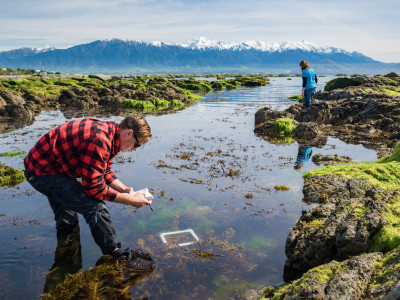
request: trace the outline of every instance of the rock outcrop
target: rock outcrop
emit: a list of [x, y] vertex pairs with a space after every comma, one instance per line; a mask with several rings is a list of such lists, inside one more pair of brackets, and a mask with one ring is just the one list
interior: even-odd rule
[[[280, 117], [291, 118], [297, 122], [297, 126], [310, 122], [317, 124], [320, 133], [334, 135], [350, 143], [361, 142], [365, 145], [381, 150], [381, 155], [386, 155], [397, 142], [400, 130], [400, 76], [393, 73], [383, 76], [379, 75], [371, 77], [361, 76], [351, 78], [345, 82], [339, 78], [327, 83], [328, 91], [319, 92], [314, 96], [311, 106], [304, 108], [302, 104], [296, 104], [281, 112], [272, 113], [270, 109], [262, 108], [256, 113], [255, 126], [255, 133], [262, 135], [270, 134], [270, 124]], [[315, 139], [314, 134], [302, 138]], [[293, 136], [297, 139], [301, 137]]]

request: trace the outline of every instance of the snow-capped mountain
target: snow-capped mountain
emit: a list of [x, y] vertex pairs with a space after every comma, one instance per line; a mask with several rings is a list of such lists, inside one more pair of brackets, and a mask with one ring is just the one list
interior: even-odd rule
[[173, 45], [194, 50], [207, 50], [211, 49], [218, 50], [231, 50], [235, 51], [250, 50], [255, 50], [269, 52], [281, 52], [289, 50], [301, 50], [310, 52], [325, 53], [330, 53], [334, 52], [339, 53], [350, 53], [345, 50], [333, 47], [321, 47], [309, 42], [304, 40], [300, 42], [295, 42], [287, 41], [279, 43], [268, 44], [262, 41], [249, 41], [237, 42], [210, 40], [203, 37], [190, 41], [181, 43], [177, 43]]
[[319, 74], [336, 74], [342, 72], [360, 72], [368, 73], [375, 72], [376, 68], [391, 65], [378, 62], [358, 52], [350, 52], [334, 47], [321, 47], [306, 41], [296, 42], [287, 42], [268, 44], [261, 41], [253, 41], [235, 42], [210, 40], [202, 37], [191, 41], [180, 43], [172, 43], [157, 41], [149, 42], [117, 39], [101, 40], [64, 49], [55, 49], [49, 46], [42, 48], [23, 48], [4, 52], [0, 52], [0, 66], [14, 68], [30, 68], [68, 72], [88, 73], [93, 72], [118, 73], [139, 73], [144, 72], [153, 73], [160, 72], [169, 73], [186, 72], [209, 73], [216, 72], [249, 73], [253, 72], [274, 73], [299, 73], [299, 60], [305, 59], [309, 61], [314, 68], [318, 69]]

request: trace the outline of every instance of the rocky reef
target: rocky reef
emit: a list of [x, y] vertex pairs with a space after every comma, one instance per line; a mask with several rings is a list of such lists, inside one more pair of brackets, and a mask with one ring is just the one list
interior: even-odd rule
[[202, 98], [201, 94], [210, 92], [213, 90], [234, 89], [240, 86], [262, 86], [268, 84], [268, 79], [261, 76], [238, 76], [232, 79], [216, 80], [197, 80], [193, 77], [186, 79], [179, 76], [134, 76], [130, 79], [119, 76], [112, 76], [90, 75], [86, 77], [71, 76], [63, 77], [58, 76], [48, 78], [40, 77], [0, 79], [0, 132], [17, 127], [22, 127], [32, 123], [35, 116], [43, 110], [59, 109], [68, 115], [73, 115], [77, 112], [89, 112], [93, 114], [103, 114], [108, 113], [113, 115], [126, 114], [131, 112], [150, 113], [166, 113], [189, 106]]
[[371, 299], [399, 299], [400, 291], [400, 274], [398, 270], [400, 266], [400, 248], [397, 248], [385, 254], [375, 252], [373, 253], [366, 253], [352, 257], [341, 262], [333, 261], [310, 270], [299, 279], [291, 283], [280, 288], [272, 287], [271, 286], [264, 289], [264, 299]]
[[[285, 248], [287, 258], [284, 270], [285, 284], [279, 287], [267, 287], [264, 291], [264, 297], [271, 299], [397, 299], [400, 294], [400, 275], [398, 271], [400, 260], [400, 179], [400, 76], [394, 72], [386, 75], [342, 77], [328, 82], [324, 91], [316, 94], [310, 107], [304, 108], [302, 104], [296, 104], [280, 112], [265, 107], [257, 111], [255, 118], [255, 133], [273, 141], [280, 142], [283, 136], [310, 146], [318, 145], [322, 137], [335, 136], [349, 143], [361, 143], [367, 147], [375, 149], [382, 158], [375, 162], [352, 162], [349, 157], [344, 156], [316, 154], [312, 158], [314, 163], [327, 165], [327, 167], [304, 173], [303, 202], [315, 205], [308, 211], [304, 210], [296, 224], [288, 235]], [[283, 133], [275, 124], [282, 120], [293, 125]]]
[[350, 163], [314, 170], [304, 174], [305, 180], [303, 190], [304, 202], [319, 204], [308, 211], [304, 211], [287, 238], [285, 249], [287, 259], [284, 272], [284, 280], [289, 283], [280, 288], [268, 287], [265, 291], [265, 297], [276, 299], [379, 299], [392, 293], [400, 293], [396, 289], [400, 281], [399, 265], [400, 225], [400, 141], [391, 155], [375, 162], [363, 163]]
[[312, 101], [312, 105], [306, 108], [301, 104], [294, 105], [283, 111], [274, 111], [267, 107], [262, 108], [255, 114], [255, 133], [275, 141], [279, 135], [273, 125], [276, 120], [281, 118], [292, 119], [293, 124], [297, 127], [301, 126], [301, 129], [294, 130], [292, 135], [294, 139], [311, 145], [315, 145], [319, 136], [328, 135], [335, 136], [349, 143], [362, 143], [366, 146], [378, 150], [381, 156], [388, 155], [400, 137], [400, 75], [392, 72], [386, 75], [366, 76], [357, 76], [349, 78], [337, 78], [327, 83], [325, 91], [316, 93]]

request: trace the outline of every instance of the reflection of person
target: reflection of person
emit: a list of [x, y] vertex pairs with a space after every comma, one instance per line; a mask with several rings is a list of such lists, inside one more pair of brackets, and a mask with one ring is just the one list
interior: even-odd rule
[[[151, 200], [146, 200], [141, 192], [133, 196], [124, 193], [133, 193], [133, 189], [125, 185], [117, 179], [112, 169], [112, 159], [120, 151], [124, 152], [133, 151], [151, 139], [151, 133], [149, 125], [141, 115], [133, 115], [127, 117], [120, 123], [89, 118], [70, 121], [52, 130], [43, 136], [30, 151], [24, 161], [27, 181], [37, 190], [47, 196], [50, 205], [54, 213], [58, 235], [63, 234], [67, 235], [78, 226], [78, 213], [82, 214], [89, 225], [93, 237], [103, 254], [111, 254], [114, 258], [124, 261], [128, 264], [144, 266], [151, 263], [138, 260], [132, 261], [129, 249], [122, 251], [113, 224], [110, 219], [104, 200], [130, 205], [138, 208], [147, 205], [151, 205]], [[75, 178], [82, 178], [82, 183], [78, 182]]]
[[47, 293], [52, 290], [60, 283], [64, 281], [67, 274], [73, 274], [79, 271], [82, 267], [82, 260], [80, 238], [80, 231], [79, 226], [76, 226], [73, 231], [66, 235], [65, 236], [65, 232], [58, 232], [57, 237], [57, 245], [54, 258], [54, 262], [50, 270], [50, 271], [46, 277], [46, 281], [44, 287], [44, 293]]
[[306, 146], [301, 146], [299, 145], [298, 153], [295, 166], [295, 169], [302, 169], [300, 168], [304, 165], [303, 164], [309, 161], [312, 153], [312, 147]]
[[304, 60], [300, 61], [300, 66], [302, 70], [302, 77], [303, 81], [302, 88], [302, 97], [304, 100], [304, 107], [307, 107], [311, 105], [311, 100], [316, 91], [318, 79], [314, 70], [310, 68], [310, 66], [308, 62]]

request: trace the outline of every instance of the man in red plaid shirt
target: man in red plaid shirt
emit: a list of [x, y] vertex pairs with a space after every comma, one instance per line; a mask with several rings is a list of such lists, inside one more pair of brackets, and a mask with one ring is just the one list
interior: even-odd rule
[[[148, 267], [153, 261], [133, 261], [129, 249], [122, 251], [115, 230], [104, 201], [111, 201], [133, 206], [139, 208], [146, 205], [150, 205], [152, 201], [144, 198], [143, 193], [138, 193], [133, 196], [128, 194], [134, 192], [132, 188], [127, 186], [117, 179], [112, 169], [112, 159], [120, 151], [124, 152], [133, 151], [151, 139], [151, 133], [149, 125], [141, 115], [132, 115], [125, 118], [121, 123], [91, 119], [80, 119], [68, 122], [52, 130], [43, 136], [30, 151], [24, 160], [26, 177], [29, 183], [37, 190], [47, 196], [49, 203], [55, 215], [58, 240], [66, 237], [78, 227], [78, 213], [82, 214], [89, 225], [93, 237], [103, 254], [110, 254], [116, 258], [132, 264], [137, 267]], [[75, 179], [82, 178], [82, 184]]]

